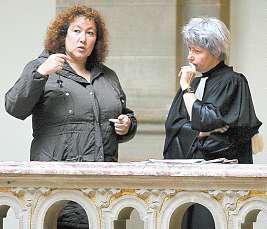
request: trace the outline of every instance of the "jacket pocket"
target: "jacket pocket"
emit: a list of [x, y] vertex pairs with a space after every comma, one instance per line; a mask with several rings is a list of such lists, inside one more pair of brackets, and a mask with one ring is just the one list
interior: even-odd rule
[[57, 123], [61, 123], [65, 121], [67, 117], [71, 117], [75, 114], [74, 105], [73, 99], [71, 91], [67, 88], [58, 86], [58, 84], [52, 81], [52, 82], [49, 81], [45, 87], [45, 91], [38, 104], [36, 105], [34, 110], [33, 115], [35, 119], [39, 119], [44, 122], [46, 122], [49, 124]]

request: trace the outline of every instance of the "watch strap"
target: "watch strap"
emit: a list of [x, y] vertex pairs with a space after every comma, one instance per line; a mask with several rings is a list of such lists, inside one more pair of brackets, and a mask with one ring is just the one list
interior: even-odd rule
[[183, 96], [185, 93], [194, 93], [196, 92], [192, 89], [194, 88], [189, 87], [183, 90], [182, 91]]
[[48, 77], [48, 75], [43, 75], [37, 71], [35, 71], [33, 77], [35, 79], [47, 79]]

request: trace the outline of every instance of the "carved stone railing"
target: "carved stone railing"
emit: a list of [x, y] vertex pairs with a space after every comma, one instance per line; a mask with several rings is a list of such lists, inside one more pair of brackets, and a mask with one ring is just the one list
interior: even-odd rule
[[56, 229], [56, 222], [58, 213], [66, 201], [71, 200], [76, 202], [84, 208], [88, 216], [90, 229], [125, 229], [126, 222], [134, 208], [142, 220], [144, 229], [175, 229], [179, 227], [183, 214], [188, 207], [194, 203], [198, 203], [204, 206], [212, 213], [217, 229], [241, 229], [252, 228], [252, 223], [259, 213], [267, 210], [267, 165], [208, 164], [191, 164], [152, 162], [124, 163], [74, 163], [52, 162], [0, 162], [0, 217], [4, 218], [10, 206], [12, 208], [19, 223], [19, 229]]

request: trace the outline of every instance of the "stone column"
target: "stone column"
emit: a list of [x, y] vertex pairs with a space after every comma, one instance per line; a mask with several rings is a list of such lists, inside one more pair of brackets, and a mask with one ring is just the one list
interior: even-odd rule
[[[223, 21], [229, 29], [229, 22], [230, 4], [230, 0], [178, 0], [179, 4], [177, 18], [179, 31], [178, 32], [180, 33], [182, 29], [181, 24], [182, 26], [184, 25], [188, 22], [190, 18], [195, 17], [207, 16], [210, 17], [215, 17]], [[186, 61], [187, 51], [184, 46], [185, 45], [182, 45], [180, 43], [176, 46], [181, 48], [178, 50], [184, 50], [181, 52], [177, 52], [177, 56], [178, 64], [183, 64], [187, 63]], [[178, 38], [177, 42], [182, 42], [182, 38]]]

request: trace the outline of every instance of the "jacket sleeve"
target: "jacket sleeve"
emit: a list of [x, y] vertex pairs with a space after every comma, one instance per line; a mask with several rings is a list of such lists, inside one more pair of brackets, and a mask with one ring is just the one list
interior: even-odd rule
[[137, 131], [137, 120], [134, 114], [134, 111], [128, 108], [127, 105], [126, 100], [126, 96], [120, 85], [119, 80], [118, 83], [118, 88], [120, 92], [120, 98], [122, 106], [122, 114], [126, 114], [130, 119], [131, 120], [131, 124], [127, 134], [123, 135], [117, 135], [119, 143], [125, 142], [131, 140], [135, 135]]
[[113, 70], [109, 69], [111, 72], [108, 76], [107, 78], [115, 91], [118, 93], [122, 106], [122, 114], [126, 114], [130, 119], [131, 120], [131, 124], [127, 134], [123, 135], [117, 135], [118, 142], [120, 143], [128, 141], [132, 139], [135, 135], [137, 131], [137, 120], [134, 114], [133, 110], [129, 109], [126, 104], [126, 96], [122, 88], [117, 75], [116, 74]]
[[11, 89], [6, 93], [5, 98], [5, 108], [7, 112], [11, 115], [15, 117], [23, 120], [33, 113], [32, 112], [34, 107], [39, 100], [43, 92], [47, 79], [47, 77], [43, 77], [36, 71], [38, 67], [41, 63], [36, 60], [27, 64], [24, 69], [20, 77]]
[[261, 123], [257, 118], [255, 113], [251, 96], [248, 84], [244, 76], [241, 75], [239, 78], [234, 78], [225, 82], [215, 89], [210, 89], [209, 99], [206, 103], [198, 100], [194, 101], [192, 112], [192, 128], [199, 131], [209, 131], [228, 125], [232, 128], [246, 128], [247, 130], [251, 130], [251, 134], [255, 132], [259, 127]]
[[126, 108], [124, 108], [122, 113], [127, 115], [130, 119], [131, 120], [131, 124], [127, 134], [123, 135], [118, 135], [119, 144], [120, 143], [128, 141], [134, 137], [136, 133], [137, 129], [137, 120], [134, 115], [134, 112], [128, 108], [124, 107]]

